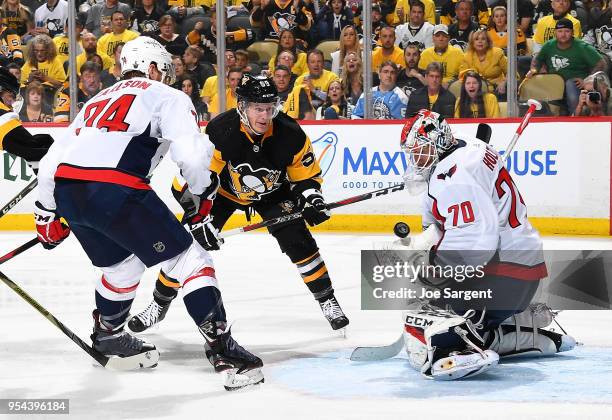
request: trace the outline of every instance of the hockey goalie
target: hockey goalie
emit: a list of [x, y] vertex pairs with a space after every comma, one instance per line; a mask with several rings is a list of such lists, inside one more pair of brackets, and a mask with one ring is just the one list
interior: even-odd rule
[[[555, 313], [545, 305], [532, 303], [540, 281], [547, 276], [540, 237], [527, 218], [526, 206], [499, 153], [490, 146], [474, 137], [454, 136], [445, 118], [434, 112], [422, 109], [404, 125], [401, 135], [401, 147], [407, 155], [408, 167], [406, 183], [413, 185], [416, 179], [421, 179], [427, 190], [423, 200], [423, 235], [408, 243], [407, 250], [425, 250], [411, 253], [421, 262], [412, 262], [433, 267], [482, 266], [482, 275], [463, 280], [446, 276], [421, 276], [418, 280], [425, 289], [436, 292], [435, 299], [415, 299], [404, 316], [404, 344], [408, 353], [410, 364], [428, 378], [450, 380], [477, 375], [497, 365], [499, 358], [521, 355], [548, 355], [573, 349], [576, 343], [572, 337], [544, 329], [552, 323]], [[483, 296], [483, 299], [467, 299], [466, 296]]]

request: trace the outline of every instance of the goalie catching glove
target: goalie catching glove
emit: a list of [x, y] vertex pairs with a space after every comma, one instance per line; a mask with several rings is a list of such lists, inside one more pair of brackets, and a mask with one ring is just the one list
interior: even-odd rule
[[185, 212], [182, 220], [187, 223], [190, 231], [195, 240], [206, 250], [219, 250], [222, 243], [223, 239], [219, 237], [219, 232], [212, 224], [212, 218], [210, 214], [215, 196], [219, 185], [219, 180], [218, 176], [215, 172], [211, 172], [211, 183], [201, 195], [194, 195], [188, 189], [187, 183], [179, 190], [173, 186], [172, 193]]
[[302, 214], [303, 219], [311, 226], [314, 226], [322, 223], [326, 221], [332, 216], [326, 204], [320, 190], [312, 188], [301, 192], [298, 198], [298, 207]]
[[49, 250], [54, 248], [62, 242], [65, 238], [69, 236], [70, 229], [66, 224], [62, 223], [59, 217], [54, 210], [46, 209], [40, 202], [36, 201], [35, 206], [34, 214], [37, 232], [37, 236], [44, 248]]

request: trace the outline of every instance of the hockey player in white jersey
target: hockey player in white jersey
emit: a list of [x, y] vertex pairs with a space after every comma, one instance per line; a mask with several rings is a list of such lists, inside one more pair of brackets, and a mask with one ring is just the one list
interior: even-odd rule
[[[181, 284], [186, 308], [204, 337], [206, 355], [217, 372], [225, 372], [227, 390], [262, 382], [261, 360], [238, 345], [231, 336], [211, 257], [182, 226], [164, 203], [149, 186], [149, 177], [162, 158], [169, 150], [194, 196], [198, 197], [198, 211], [188, 222], [192, 233], [205, 228], [217, 180], [203, 163], [211, 160], [214, 147], [205, 135], [200, 132], [192, 102], [184, 93], [169, 86], [174, 80], [174, 70], [170, 56], [156, 40], [140, 37], [124, 45], [121, 56], [123, 80], [102, 91], [84, 105], [64, 137], [58, 140], [41, 162], [39, 174], [39, 195], [35, 210], [38, 237], [46, 248], [56, 247], [72, 230], [93, 264], [103, 272], [95, 287], [93, 348], [107, 356], [129, 358], [135, 367], [155, 367], [160, 355], [155, 346], [129, 334], [124, 328], [141, 277], [146, 267], [161, 264], [160, 276]], [[59, 216], [67, 219], [70, 229], [60, 223]]]
[[[401, 146], [408, 158], [407, 184], [419, 177], [426, 181], [427, 189], [423, 202], [423, 221], [424, 233], [420, 239], [426, 262], [430, 267], [482, 267], [483, 275], [476, 275], [462, 281], [456, 278], [428, 277], [419, 279], [429, 290], [448, 291], [435, 300], [414, 302], [414, 309], [404, 314], [404, 337], [411, 364], [429, 378], [449, 380], [478, 374], [497, 364], [499, 357], [522, 354], [550, 354], [571, 349], [575, 344], [572, 338], [541, 329], [551, 323], [553, 314], [547, 307], [530, 305], [540, 280], [547, 276], [540, 237], [527, 218], [526, 205], [497, 151], [478, 139], [464, 136], [456, 138], [442, 116], [428, 110], [421, 110], [405, 124], [401, 134]], [[480, 299], [464, 299], [467, 293]]]

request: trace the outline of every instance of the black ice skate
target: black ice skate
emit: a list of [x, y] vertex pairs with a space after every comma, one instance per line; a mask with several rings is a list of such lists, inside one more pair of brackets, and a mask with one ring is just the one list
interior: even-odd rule
[[163, 306], [158, 304], [154, 299], [144, 310], [131, 318], [128, 323], [128, 326], [131, 331], [139, 333], [157, 324], [163, 320], [170, 306], [170, 302]]
[[93, 349], [110, 358], [112, 362], [107, 363], [107, 367], [123, 370], [142, 368], [151, 368], [157, 366], [159, 358], [159, 352], [154, 345], [148, 343], [133, 336], [123, 329], [123, 325], [111, 330], [105, 327], [100, 321], [100, 315], [97, 309], [93, 311], [94, 320], [94, 331], [91, 337], [93, 344]]
[[230, 391], [265, 382], [261, 368], [264, 365], [261, 359], [246, 350], [242, 347], [232, 338], [230, 329], [225, 322], [218, 322], [206, 321], [199, 328], [206, 341], [205, 346], [205, 354], [217, 373], [221, 373], [225, 375], [224, 382], [225, 389]]
[[333, 330], [338, 330], [346, 327], [349, 323], [348, 319], [343, 312], [341, 308], [334, 295], [330, 295], [326, 300], [319, 301], [319, 304], [324, 315], [330, 324]]

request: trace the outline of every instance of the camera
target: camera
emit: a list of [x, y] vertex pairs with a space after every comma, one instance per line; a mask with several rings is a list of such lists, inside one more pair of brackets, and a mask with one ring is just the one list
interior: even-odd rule
[[588, 100], [593, 103], [599, 103], [601, 100], [601, 96], [600, 92], [596, 91], [590, 91], [586, 94], [588, 95]]

